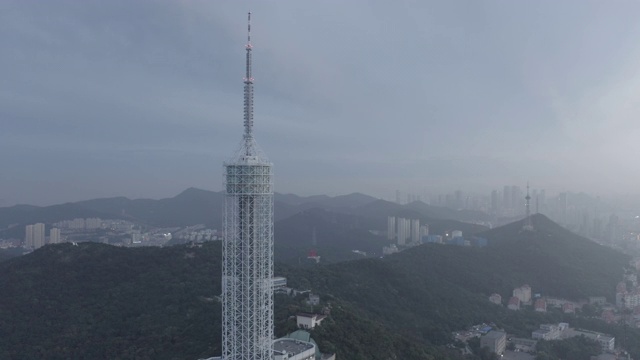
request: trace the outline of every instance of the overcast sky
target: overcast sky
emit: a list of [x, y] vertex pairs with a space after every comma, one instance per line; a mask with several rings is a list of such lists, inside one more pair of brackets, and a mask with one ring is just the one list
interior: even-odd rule
[[242, 137], [242, 108], [246, 12], [251, 9], [255, 88], [255, 134], [259, 144], [274, 164], [276, 191], [302, 194], [343, 194], [358, 191], [389, 199], [397, 188], [404, 192], [445, 192], [457, 189], [487, 193], [509, 183], [524, 187], [527, 179], [537, 188], [605, 193], [637, 193], [640, 182], [640, 1], [527, 1], [299, 1], [183, 1], [0, 0], [0, 207], [17, 203], [46, 204], [110, 196], [156, 198], [171, 197], [190, 186], [217, 191], [222, 189], [222, 164], [236, 149]]

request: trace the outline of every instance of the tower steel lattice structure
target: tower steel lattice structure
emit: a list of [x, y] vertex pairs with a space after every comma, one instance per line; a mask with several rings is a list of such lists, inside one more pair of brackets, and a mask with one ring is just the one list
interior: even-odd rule
[[272, 288], [273, 266], [273, 198], [272, 165], [260, 151], [253, 137], [253, 79], [251, 71], [252, 49], [250, 34], [250, 23], [251, 13], [248, 13], [248, 36], [246, 48], [246, 72], [244, 80], [244, 134], [240, 149], [232, 160], [225, 162], [225, 195], [223, 220], [224, 236], [223, 246], [222, 297], [223, 314], [222, 335], [222, 360], [271, 360], [273, 339], [273, 293]]

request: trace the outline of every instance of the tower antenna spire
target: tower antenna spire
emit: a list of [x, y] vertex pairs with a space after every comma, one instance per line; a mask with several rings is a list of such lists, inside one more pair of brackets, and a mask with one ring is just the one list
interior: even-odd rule
[[246, 156], [256, 156], [253, 139], [253, 87], [252, 66], [252, 57], [251, 50], [252, 52], [251, 35], [251, 12], [248, 12], [248, 19], [246, 53], [246, 71], [244, 79], [244, 129], [245, 127], [244, 135], [245, 147], [244, 151]]

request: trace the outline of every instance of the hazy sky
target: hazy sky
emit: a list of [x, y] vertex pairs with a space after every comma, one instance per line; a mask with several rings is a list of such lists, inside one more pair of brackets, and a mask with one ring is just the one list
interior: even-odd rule
[[303, 194], [340, 194], [358, 191], [391, 199], [396, 189], [418, 193], [460, 189], [487, 192], [508, 183], [524, 186], [528, 179], [537, 188], [597, 192], [637, 192], [640, 181], [640, 1], [527, 1], [326, 1], [183, 1], [0, 0], [0, 207], [18, 203], [45, 204], [111, 196], [163, 198], [172, 196], [191, 186], [213, 190], [222, 190], [222, 162], [233, 154], [242, 137], [242, 99], [247, 10], [253, 13], [255, 100], [255, 132], [258, 142], [275, 166], [276, 191]]

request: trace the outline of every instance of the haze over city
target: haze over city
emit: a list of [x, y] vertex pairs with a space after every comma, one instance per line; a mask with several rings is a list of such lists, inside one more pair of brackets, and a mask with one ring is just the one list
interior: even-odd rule
[[358, 191], [390, 199], [396, 188], [406, 192], [466, 190], [488, 192], [505, 184], [526, 184], [557, 191], [586, 191], [601, 195], [635, 193], [640, 169], [634, 165], [639, 151], [638, 102], [640, 91], [639, 2], [574, 1], [520, 2], [493, 1], [405, 2], [324, 1], [320, 2], [182, 1], [131, 2], [127, 1], [3, 1], [0, 5], [0, 65], [2, 69], [0, 155], [0, 207], [21, 203], [40, 205], [110, 196], [161, 198], [174, 195], [190, 186], [219, 191], [222, 187], [222, 163], [241, 140], [244, 15], [249, 8], [253, 13], [256, 104], [255, 126], [259, 143], [275, 164], [275, 191], [303, 194], [342, 194]]

